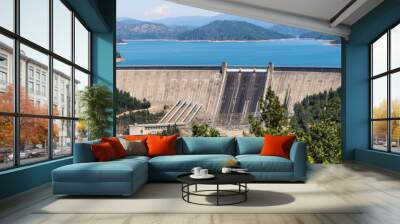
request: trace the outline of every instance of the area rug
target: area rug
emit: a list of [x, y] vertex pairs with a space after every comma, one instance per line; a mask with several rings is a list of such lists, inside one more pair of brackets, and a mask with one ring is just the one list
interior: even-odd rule
[[[249, 184], [248, 200], [238, 205], [222, 206], [209, 206], [190, 204], [182, 200], [181, 195], [181, 185], [174, 183], [151, 183], [146, 185], [132, 197], [74, 197], [68, 196], [60, 197], [56, 197], [55, 200], [41, 207], [36, 213], [66, 214], [97, 214], [156, 213], [266, 213], [360, 213], [359, 206], [347, 202], [333, 193], [318, 185], [314, 184]], [[211, 204], [215, 203], [215, 197], [210, 196], [206, 197], [200, 197], [194, 196], [190, 199], [198, 203], [204, 203]], [[222, 202], [228, 203], [241, 198], [229, 197], [225, 197]], [[198, 190], [208, 190], [216, 186], [200, 186]]]

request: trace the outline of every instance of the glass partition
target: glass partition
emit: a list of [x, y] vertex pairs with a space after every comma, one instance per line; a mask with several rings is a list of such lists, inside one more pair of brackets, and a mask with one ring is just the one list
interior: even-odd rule
[[370, 77], [371, 86], [371, 149], [396, 153], [400, 153], [400, 131], [399, 127], [400, 121], [400, 58], [400, 24], [387, 31], [370, 44], [371, 62], [371, 79]]
[[49, 0], [20, 0], [20, 35], [32, 42], [41, 46], [47, 49], [49, 48], [49, 12]]
[[[0, 170], [31, 164], [72, 155], [75, 138], [76, 123], [80, 118], [80, 107], [75, 108], [79, 112], [74, 114], [74, 105], [79, 105], [79, 94], [86, 86], [90, 85], [90, 32], [85, 25], [66, 2], [61, 0], [0, 0], [0, 141]], [[14, 25], [14, 21], [20, 22]]]

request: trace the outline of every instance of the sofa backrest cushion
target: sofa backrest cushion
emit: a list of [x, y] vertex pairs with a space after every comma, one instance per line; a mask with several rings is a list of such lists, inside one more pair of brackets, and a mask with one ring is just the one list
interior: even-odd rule
[[179, 154], [197, 155], [200, 154], [218, 154], [235, 155], [235, 142], [233, 137], [182, 137], [179, 146], [181, 150], [178, 150]]
[[73, 162], [76, 163], [81, 163], [94, 162], [97, 160], [96, 159], [92, 151], [91, 150], [91, 145], [94, 144], [99, 144], [100, 142], [100, 140], [93, 140], [95, 141], [91, 141], [80, 143], [75, 143], [73, 157]]
[[262, 137], [237, 137], [236, 140], [236, 153], [237, 155], [252, 154], [258, 154], [260, 153], [262, 148], [263, 148], [264, 138]]

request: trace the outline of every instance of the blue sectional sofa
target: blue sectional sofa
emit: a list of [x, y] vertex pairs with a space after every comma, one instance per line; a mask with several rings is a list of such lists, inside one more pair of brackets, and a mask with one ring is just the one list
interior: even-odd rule
[[304, 182], [306, 178], [306, 158], [305, 143], [295, 142], [292, 146], [290, 153], [290, 159], [272, 156], [258, 156], [263, 145], [263, 138], [255, 137], [182, 137], [177, 140], [177, 155], [152, 157], [140, 156], [129, 156], [121, 159], [105, 162], [96, 162], [90, 146], [98, 141], [75, 144], [74, 159], [75, 163], [52, 170], [53, 194], [82, 195], [132, 195], [143, 185], [148, 182], [175, 181], [177, 176], [188, 172], [194, 167], [199, 166], [208, 169], [212, 172], [217, 172], [230, 160], [236, 160], [241, 167], [246, 169], [256, 177], [256, 181], [263, 182]]

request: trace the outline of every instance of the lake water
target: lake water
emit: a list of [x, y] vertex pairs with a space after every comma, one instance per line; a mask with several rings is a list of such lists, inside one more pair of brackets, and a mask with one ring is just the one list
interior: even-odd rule
[[312, 40], [282, 40], [251, 42], [205, 42], [191, 41], [187, 42], [171, 41], [155, 41], [129, 41], [125, 44], [121, 45], [117, 45], [117, 49], [125, 60], [116, 64], [117, 66], [142, 65], [220, 65], [223, 61], [227, 61], [229, 65], [252, 66], [260, 66], [264, 67], [270, 62], [277, 66], [337, 67], [341, 67], [341, 49], [340, 45], [331, 45], [324, 41]]

